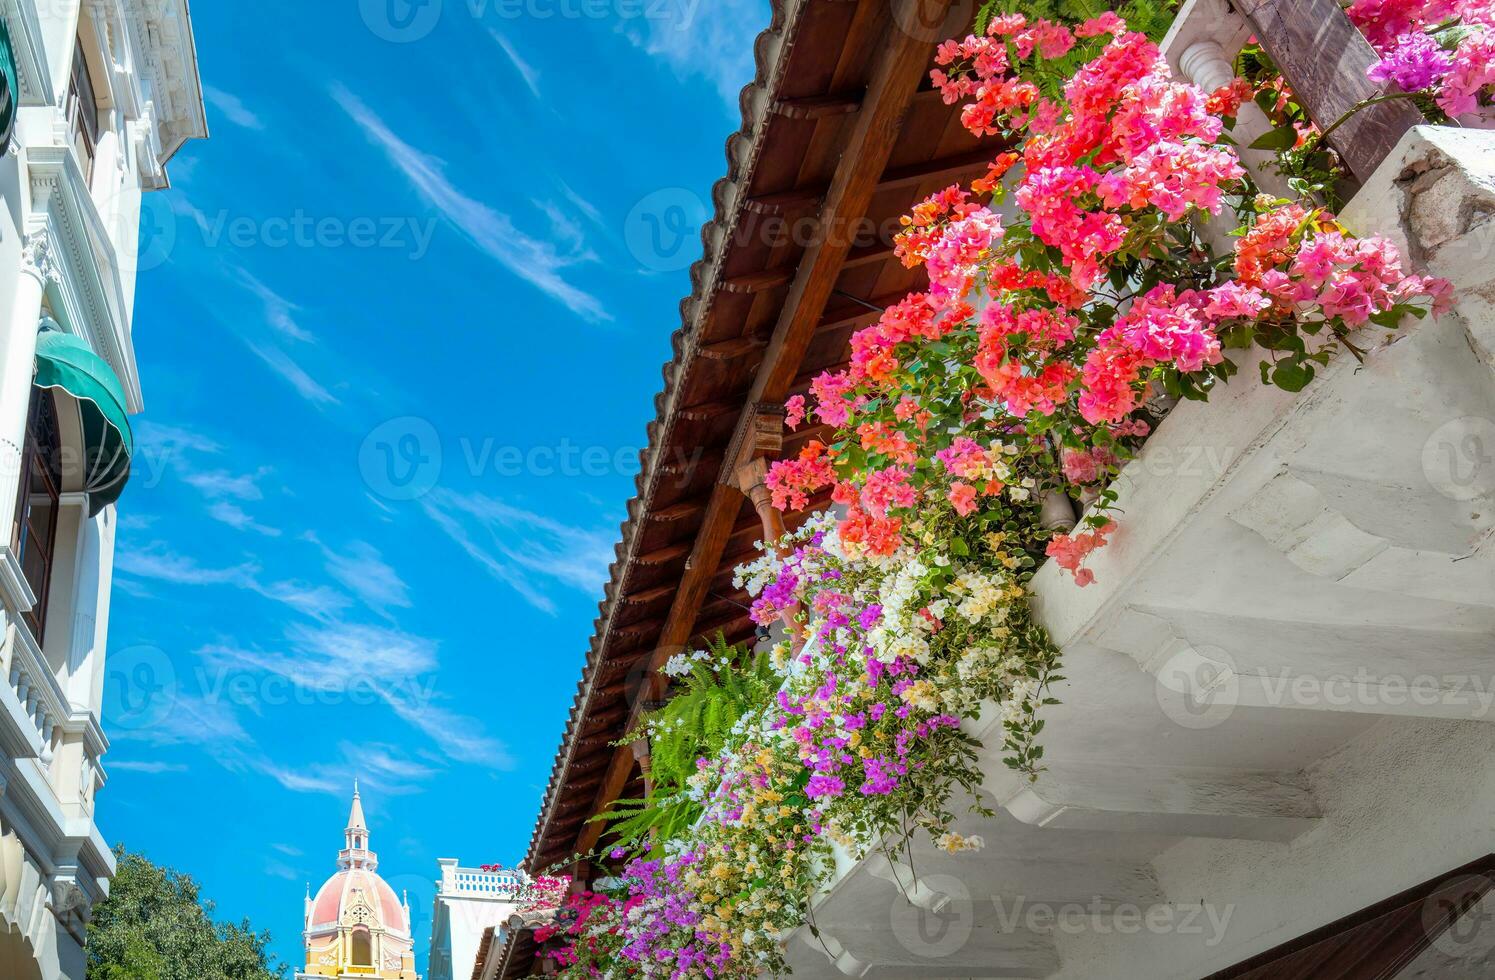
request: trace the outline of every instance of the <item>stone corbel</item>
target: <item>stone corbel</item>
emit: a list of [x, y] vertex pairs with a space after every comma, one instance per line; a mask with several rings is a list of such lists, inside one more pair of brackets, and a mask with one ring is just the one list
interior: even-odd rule
[[52, 877], [49, 888], [48, 907], [59, 918], [84, 907], [87, 903], [87, 895], [78, 880], [78, 870], [75, 866], [60, 868]]
[[43, 228], [27, 234], [22, 247], [21, 256], [21, 271], [32, 276], [45, 287], [49, 284], [57, 284], [62, 280], [52, 251], [53, 245], [50, 234]]

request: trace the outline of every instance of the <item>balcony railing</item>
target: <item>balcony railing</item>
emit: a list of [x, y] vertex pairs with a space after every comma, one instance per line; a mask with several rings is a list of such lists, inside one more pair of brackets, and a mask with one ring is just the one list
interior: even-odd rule
[[443, 883], [442, 895], [456, 897], [509, 898], [514, 896], [528, 883], [521, 873], [514, 871], [499, 871], [493, 872], [476, 869], [456, 868]]
[[30, 744], [30, 754], [38, 759], [44, 768], [49, 767], [55, 754], [60, 727], [69, 714], [65, 693], [23, 620], [11, 610], [6, 610], [11, 623], [6, 632], [6, 641], [0, 653], [0, 666], [6, 678], [8, 690], [15, 700], [9, 707], [25, 721], [24, 736]]

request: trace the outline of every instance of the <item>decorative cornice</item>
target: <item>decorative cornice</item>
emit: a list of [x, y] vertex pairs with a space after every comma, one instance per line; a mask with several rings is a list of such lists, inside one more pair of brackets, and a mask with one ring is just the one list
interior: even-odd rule
[[115, 370], [125, 389], [128, 411], [137, 412], [143, 408], [133, 348], [130, 341], [119, 259], [71, 150], [62, 146], [32, 146], [25, 151], [31, 189], [31, 214], [28, 220], [28, 243], [35, 235], [46, 235], [48, 256], [59, 274], [54, 281], [60, 302], [53, 307], [70, 331], [87, 339], [91, 348]]
[[46, 57], [46, 50], [35, 4], [19, 0], [0, 0], [0, 12], [10, 33], [20, 89], [19, 106], [53, 105], [57, 102]]
[[124, 0], [125, 15], [133, 29], [144, 64], [140, 68], [149, 79], [160, 145], [156, 155], [158, 162], [163, 165], [190, 139], [207, 138], [208, 130], [188, 0]]

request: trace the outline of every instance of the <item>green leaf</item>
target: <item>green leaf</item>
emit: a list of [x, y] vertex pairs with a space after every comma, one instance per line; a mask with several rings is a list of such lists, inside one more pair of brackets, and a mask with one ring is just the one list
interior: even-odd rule
[[1311, 365], [1293, 360], [1285, 360], [1278, 363], [1272, 373], [1271, 380], [1273, 384], [1287, 391], [1296, 392], [1303, 390], [1313, 379], [1315, 372]]
[[1248, 148], [1259, 150], [1281, 151], [1289, 149], [1296, 145], [1299, 135], [1296, 129], [1290, 125], [1272, 130], [1253, 141]]

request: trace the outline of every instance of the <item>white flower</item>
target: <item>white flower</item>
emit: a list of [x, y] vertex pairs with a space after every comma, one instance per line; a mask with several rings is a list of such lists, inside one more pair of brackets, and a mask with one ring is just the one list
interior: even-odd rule
[[686, 654], [682, 653], [671, 656], [662, 669], [665, 674], [672, 677], [679, 677], [690, 673], [692, 666], [690, 658]]

